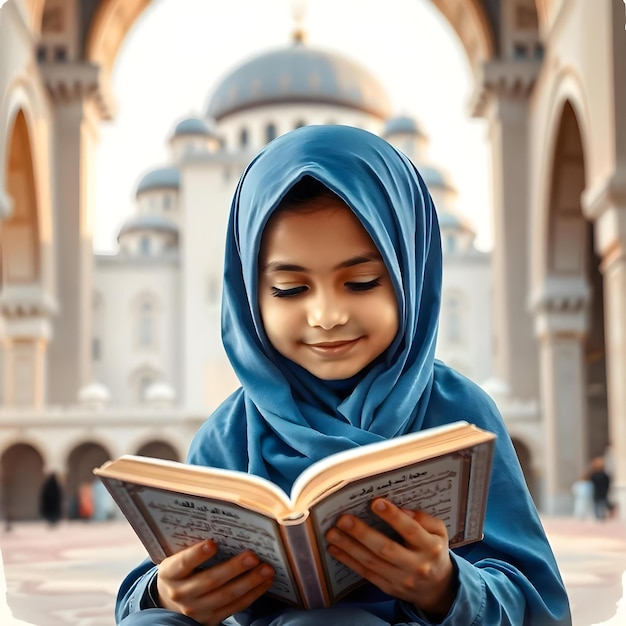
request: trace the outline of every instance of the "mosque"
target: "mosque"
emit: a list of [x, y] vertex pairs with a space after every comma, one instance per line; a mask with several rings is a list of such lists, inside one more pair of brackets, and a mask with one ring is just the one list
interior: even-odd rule
[[488, 380], [490, 373], [489, 256], [473, 247], [474, 232], [455, 207], [456, 191], [446, 175], [428, 163], [428, 139], [415, 121], [407, 116], [391, 117], [392, 105], [380, 82], [360, 64], [346, 57], [307, 45], [297, 32], [291, 45], [252, 58], [226, 76], [211, 95], [205, 116], [181, 119], [170, 136], [171, 162], [146, 173], [136, 187], [136, 213], [122, 225], [118, 237], [118, 254], [96, 256], [94, 270], [94, 382], [107, 387], [100, 392], [110, 396], [112, 406], [140, 406], [149, 399], [172, 400], [174, 405], [207, 412], [236, 385], [220, 343], [219, 326], [223, 246], [230, 203], [239, 175], [255, 153], [276, 136], [306, 124], [343, 124], [361, 127], [382, 135], [406, 153], [419, 167], [438, 208], [447, 259], [439, 356], [478, 382]]
[[[191, 431], [173, 425], [192, 416], [195, 424], [238, 386], [222, 347], [220, 335], [220, 302], [226, 223], [236, 183], [246, 164], [263, 145], [291, 129], [310, 124], [343, 124], [361, 127], [386, 137], [417, 164], [438, 208], [446, 259], [442, 325], [437, 355], [476, 380], [487, 380], [490, 375], [489, 255], [475, 248], [471, 224], [456, 209], [456, 191], [448, 176], [428, 162], [428, 139], [415, 120], [406, 116], [392, 116], [392, 103], [380, 82], [367, 69], [352, 59], [307, 45], [303, 31], [297, 30], [290, 45], [255, 56], [232, 71], [213, 91], [204, 115], [179, 120], [169, 138], [170, 162], [145, 172], [136, 187], [135, 213], [119, 228], [117, 253], [95, 255], [93, 267], [93, 309], [92, 380], [79, 390], [77, 400], [86, 420], [98, 422], [106, 439], [91, 434], [87, 442], [73, 442], [77, 456], [75, 467], [61, 468], [61, 473], [73, 477], [71, 489], [90, 479], [89, 468], [121, 453], [139, 453], [183, 460]], [[106, 426], [108, 416], [130, 412], [142, 414], [145, 443], [129, 443], [139, 434], [136, 423], [120, 424], [126, 442]], [[70, 445], [64, 438], [76, 434], [69, 430], [51, 435], [38, 450], [43, 468], [50, 464], [52, 450]], [[166, 416], [174, 434], [151, 420], [155, 412]], [[25, 501], [12, 516], [28, 515]]]
[[626, 253], [626, 122], [617, 114], [626, 107], [624, 8], [609, 0], [529, 0], [432, 0], [459, 37], [473, 75], [472, 115], [486, 119], [492, 158], [494, 246], [490, 255], [475, 249], [473, 227], [458, 205], [453, 181], [429, 159], [427, 135], [416, 120], [397, 114], [377, 79], [356, 61], [310, 46], [298, 32], [289, 46], [260, 54], [229, 73], [210, 96], [207, 109], [196, 117], [173, 121], [169, 160], [144, 174], [136, 187], [135, 213], [121, 226], [116, 254], [93, 256], [92, 233], [94, 147], [99, 123], [115, 115], [110, 78], [119, 45], [150, 0], [8, 0], [0, 10], [0, 461], [3, 515], [17, 520], [37, 515], [36, 489], [48, 471], [62, 475], [70, 498], [103, 460], [128, 453], [183, 459], [188, 442], [210, 411], [236, 384], [220, 345], [219, 324], [221, 267], [225, 222], [236, 180], [253, 153], [274, 137], [304, 124], [350, 124], [380, 134], [410, 156], [422, 173], [435, 200], [443, 235], [444, 282], [438, 356], [486, 388], [502, 411], [532, 491], [540, 507], [552, 513], [571, 513], [571, 486], [591, 459], [612, 444], [616, 497], [626, 513]]

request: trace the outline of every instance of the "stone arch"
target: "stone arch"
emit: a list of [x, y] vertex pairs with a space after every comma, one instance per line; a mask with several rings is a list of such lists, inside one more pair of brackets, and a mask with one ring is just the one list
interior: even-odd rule
[[49, 136], [41, 122], [47, 120], [48, 111], [43, 92], [26, 77], [18, 75], [7, 85], [5, 93], [0, 96], [0, 148], [6, 152], [0, 155], [0, 163], [4, 162], [6, 166], [0, 169], [0, 220], [7, 216], [2, 215], [3, 203], [10, 212], [13, 208], [10, 196], [3, 200], [2, 195], [9, 187], [10, 165], [16, 128], [19, 124], [21, 137], [28, 142], [29, 167], [32, 171], [35, 216], [37, 225], [37, 247], [39, 259], [39, 283], [46, 309], [54, 310], [55, 306], [52, 296], [54, 294], [55, 274], [52, 203], [52, 193], [50, 181]]
[[582, 197], [586, 184], [585, 154], [578, 116], [569, 100], [564, 103], [558, 126], [558, 134], [555, 146], [548, 223], [548, 239], [547, 272], [549, 277], [570, 279], [579, 284], [586, 309], [586, 325], [583, 338], [584, 380], [583, 394], [586, 412], [585, 462], [595, 455], [601, 455], [608, 441], [608, 415], [604, 323], [604, 295], [602, 275], [600, 271], [601, 260], [594, 249], [594, 224], [587, 221], [582, 209]]
[[110, 75], [116, 56], [125, 37], [137, 19], [152, 0], [101, 0], [93, 10], [88, 30], [85, 36], [84, 56], [88, 60], [100, 64], [107, 75]]
[[[150, 4], [150, 0], [102, 0], [85, 11], [83, 18], [88, 28], [84, 36], [84, 58], [101, 66], [105, 74], [109, 76], [123, 40], [146, 7]], [[494, 9], [488, 8], [479, 0], [431, 0], [433, 5], [439, 10], [455, 31], [467, 55], [469, 63], [477, 80], [483, 63], [494, 57], [499, 48], [492, 24], [499, 17]], [[528, 7], [540, 6], [541, 0], [528, 0]]]
[[163, 374], [162, 370], [148, 363], [143, 364], [134, 369], [128, 378], [128, 382], [130, 395], [134, 404], [139, 405], [146, 403], [146, 393], [151, 385], [163, 379]]
[[[562, 119], [565, 110], [574, 114], [578, 129], [585, 163], [590, 160], [587, 156], [590, 150], [591, 132], [589, 125], [590, 117], [580, 77], [568, 68], [564, 68], [557, 76], [550, 97], [549, 115], [538, 126], [537, 137], [546, 138], [540, 157], [534, 165], [535, 193], [529, 209], [529, 214], [531, 227], [530, 252], [532, 291], [536, 292], [541, 289], [541, 284], [547, 274], [549, 243], [551, 195], [553, 191], [554, 168]], [[589, 168], [585, 167], [585, 186], [589, 180]]]
[[65, 483], [65, 490], [68, 508], [68, 518], [73, 519], [79, 517], [79, 493], [84, 489], [86, 491], [92, 487], [95, 481], [94, 476], [92, 472], [94, 468], [99, 466], [111, 458], [110, 455], [100, 444], [92, 442], [84, 442], [74, 448], [70, 453], [67, 460], [67, 473]]
[[7, 189], [12, 204], [10, 216], [4, 220], [0, 234], [0, 286], [34, 284], [40, 281], [41, 258], [38, 244], [39, 240], [39, 232], [37, 198], [30, 135], [24, 113], [20, 110], [15, 117], [9, 139], [7, 166]]
[[431, 0], [432, 4], [437, 8], [450, 24], [457, 34], [467, 55], [468, 60], [476, 75], [482, 63], [490, 59], [494, 56], [497, 46], [488, 16], [482, 3], [477, 0], [451, 0]]
[[182, 459], [178, 451], [173, 444], [162, 440], [150, 440], [142, 444], [137, 450], [136, 455], [163, 459], [175, 461], [181, 461]]
[[2, 508], [7, 526], [16, 520], [30, 520], [39, 518], [39, 493], [44, 479], [44, 460], [40, 452], [34, 447], [25, 443], [16, 443], [5, 450], [0, 458], [0, 474], [2, 478]]
[[531, 452], [529, 446], [521, 439], [516, 437], [512, 437], [512, 442], [522, 469], [523, 474], [527, 485], [533, 499], [538, 503], [538, 487], [536, 477], [533, 470], [533, 461]]

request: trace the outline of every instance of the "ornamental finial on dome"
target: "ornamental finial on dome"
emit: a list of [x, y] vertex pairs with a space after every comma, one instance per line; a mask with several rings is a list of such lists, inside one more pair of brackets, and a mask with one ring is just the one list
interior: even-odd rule
[[292, 8], [292, 15], [294, 22], [293, 41], [295, 45], [306, 43], [306, 32], [303, 23], [306, 10], [306, 4], [305, 0], [292, 0], [291, 4]]

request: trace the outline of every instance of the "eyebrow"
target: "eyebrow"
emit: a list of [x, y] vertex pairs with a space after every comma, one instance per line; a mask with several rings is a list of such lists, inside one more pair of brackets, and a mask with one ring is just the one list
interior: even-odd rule
[[[381, 262], [382, 260], [380, 254], [372, 252], [363, 255], [359, 255], [343, 261], [333, 268], [333, 270], [343, 269], [356, 266], [361, 264], [373, 262]], [[295, 264], [278, 261], [272, 261], [262, 268], [264, 272], [310, 272], [306, 267]]]

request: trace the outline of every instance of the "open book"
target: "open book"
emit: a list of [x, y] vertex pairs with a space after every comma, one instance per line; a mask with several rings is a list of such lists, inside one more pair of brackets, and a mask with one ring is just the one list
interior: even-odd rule
[[132, 526], [155, 563], [191, 544], [210, 537], [219, 545], [218, 554], [207, 565], [225, 560], [249, 548], [275, 569], [274, 585], [269, 593], [286, 602], [306, 608], [328, 607], [364, 581], [360, 576], [328, 555], [325, 535], [342, 513], [352, 513], [392, 537], [392, 529], [370, 511], [370, 502], [377, 497], [385, 497], [404, 508], [424, 511], [443, 520], [447, 527], [451, 548], [481, 539], [489, 484], [495, 435], [465, 422], [433, 428], [337, 453], [313, 464], [297, 478], [289, 496], [270, 481], [246, 473], [128, 455], [107, 463], [93, 471], [103, 482]]

